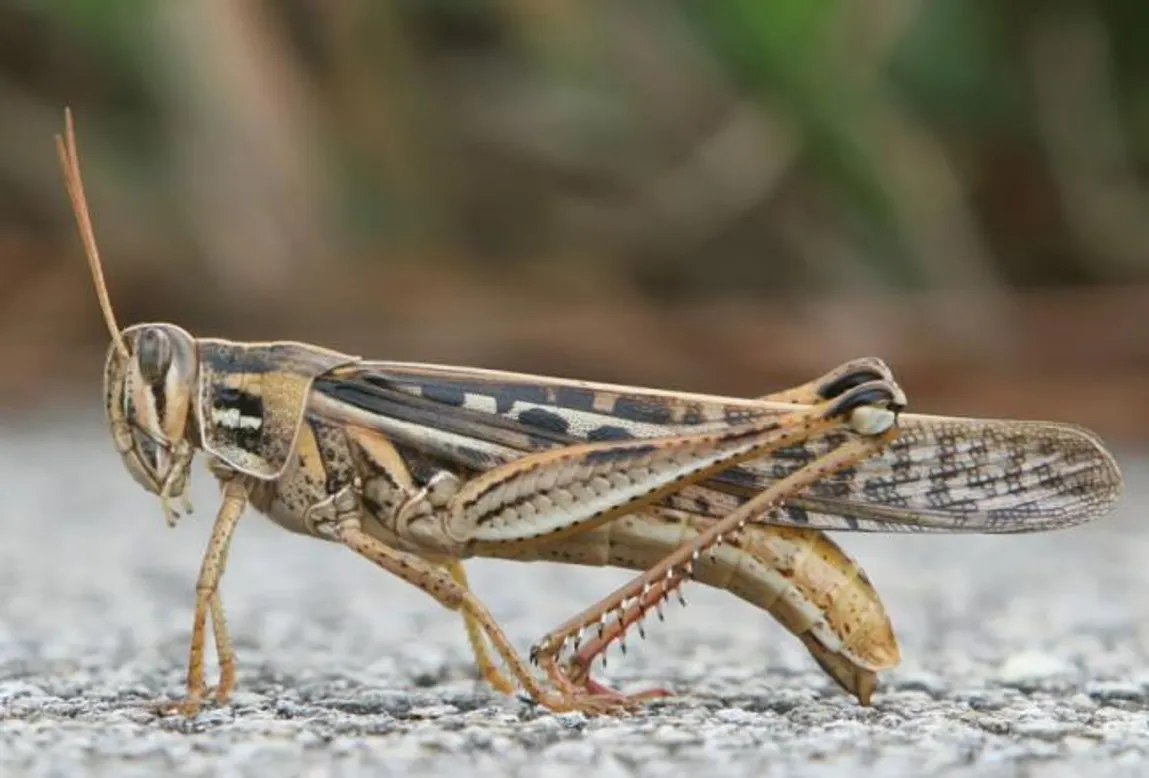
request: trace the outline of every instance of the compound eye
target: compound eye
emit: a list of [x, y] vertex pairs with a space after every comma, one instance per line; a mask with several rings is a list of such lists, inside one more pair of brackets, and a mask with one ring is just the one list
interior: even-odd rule
[[155, 384], [162, 382], [172, 361], [172, 346], [167, 334], [157, 329], [146, 329], [139, 336], [137, 343], [137, 353], [136, 357], [141, 376], [150, 383]]

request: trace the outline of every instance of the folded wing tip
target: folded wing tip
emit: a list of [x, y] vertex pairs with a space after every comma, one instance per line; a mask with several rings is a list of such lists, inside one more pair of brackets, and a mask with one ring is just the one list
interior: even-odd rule
[[1091, 429], [1078, 424], [1063, 422], [1040, 421], [1030, 423], [1036, 430], [1036, 437], [1055, 442], [1056, 456], [1061, 460], [1065, 481], [1062, 487], [1054, 490], [1049, 496], [1055, 501], [1064, 500], [1057, 509], [1037, 515], [1013, 531], [1028, 532], [1072, 527], [1093, 522], [1112, 513], [1124, 491], [1124, 477], [1116, 458], [1100, 436]]
[[1100, 436], [1092, 430], [1083, 426], [1072, 424], [1062, 424], [1063, 429], [1080, 440], [1085, 455], [1093, 459], [1097, 473], [1095, 480], [1095, 497], [1096, 503], [1093, 509], [1084, 516], [1081, 523], [1101, 518], [1112, 512], [1119, 501], [1124, 491], [1124, 476], [1115, 456]]

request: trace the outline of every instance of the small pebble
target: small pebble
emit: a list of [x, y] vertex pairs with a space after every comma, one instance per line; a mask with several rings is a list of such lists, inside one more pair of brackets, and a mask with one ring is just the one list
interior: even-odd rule
[[1124, 682], [1104, 681], [1095, 681], [1087, 684], [1085, 688], [1086, 694], [1093, 699], [1103, 701], [1142, 701], [1146, 696], [1143, 688], [1138, 684]]

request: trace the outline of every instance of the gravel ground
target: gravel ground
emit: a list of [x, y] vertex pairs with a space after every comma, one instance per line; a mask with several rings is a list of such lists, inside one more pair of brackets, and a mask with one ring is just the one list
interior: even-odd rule
[[[80, 415], [67, 427], [39, 418], [10, 419], [0, 426], [0, 470], [7, 496], [0, 507], [0, 771], [5, 775], [306, 775], [367, 773], [375, 775], [727, 775], [1148, 775], [1149, 532], [1137, 509], [1149, 500], [1149, 460], [1123, 457], [1128, 490], [1119, 514], [1088, 528], [1028, 537], [843, 536], [840, 540], [866, 566], [893, 617], [903, 649], [903, 666], [885, 675], [873, 708], [863, 709], [833, 688], [793, 638], [766, 616], [723, 593], [691, 587], [686, 611], [675, 606], [624, 659], [615, 652], [603, 679], [633, 689], [657, 683], [681, 695], [625, 720], [548, 714], [519, 699], [496, 696], [477, 683], [458, 617], [337, 547], [288, 535], [253, 513], [240, 525], [222, 590], [240, 659], [239, 689], [231, 705], [188, 721], [152, 715], [149, 701], [181, 693], [195, 576], [214, 506], [214, 488], [202, 469], [196, 471], [197, 514], [169, 532], [157, 504], [123, 471], [97, 415]], [[626, 578], [618, 571], [481, 562], [470, 564], [473, 584], [520, 648]]]

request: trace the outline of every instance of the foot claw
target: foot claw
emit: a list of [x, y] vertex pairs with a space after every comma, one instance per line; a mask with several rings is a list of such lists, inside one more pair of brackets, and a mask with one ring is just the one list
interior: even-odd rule
[[672, 696], [672, 692], [664, 689], [652, 689], [629, 695], [618, 692], [587, 677], [576, 684], [571, 683], [565, 684], [566, 689], [557, 693], [557, 698], [543, 704], [559, 712], [581, 712], [588, 715], [600, 715], [615, 716], [631, 714], [641, 710], [651, 699]]
[[590, 696], [605, 698], [614, 700], [630, 709], [638, 710], [651, 700], [661, 698], [673, 696], [673, 692], [662, 688], [654, 688], [628, 695], [617, 691], [588, 677], [584, 679], [582, 683], [583, 687]]
[[166, 700], [153, 703], [151, 707], [157, 715], [167, 717], [165, 716], [176, 715], [186, 718], [192, 718], [198, 714], [202, 707], [202, 698], [198, 698], [190, 696], [182, 700]]
[[589, 715], [619, 716], [636, 712], [642, 705], [622, 695], [603, 695], [589, 694], [578, 694], [566, 697], [556, 708], [561, 711], [580, 712]]

